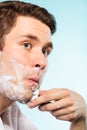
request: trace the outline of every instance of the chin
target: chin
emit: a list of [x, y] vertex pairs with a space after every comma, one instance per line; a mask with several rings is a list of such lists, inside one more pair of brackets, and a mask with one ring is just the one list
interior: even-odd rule
[[17, 101], [23, 104], [26, 104], [30, 102], [32, 98], [33, 94], [31, 93], [32, 94], [28, 93], [27, 95], [27, 93], [23, 96], [22, 94], [22, 97], [17, 97]]
[[30, 102], [32, 98], [33, 97], [25, 98], [25, 97], [21, 99], [16, 100], [19, 102], [23, 104], [26, 104]]
[[23, 104], [26, 104], [30, 102], [32, 100], [30, 99], [24, 99], [20, 100], [20, 99], [17, 101]]

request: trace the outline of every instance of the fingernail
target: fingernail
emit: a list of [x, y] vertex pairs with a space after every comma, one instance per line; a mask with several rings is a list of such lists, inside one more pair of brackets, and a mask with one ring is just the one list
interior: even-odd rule
[[34, 108], [34, 106], [32, 102], [28, 103], [29, 108]]

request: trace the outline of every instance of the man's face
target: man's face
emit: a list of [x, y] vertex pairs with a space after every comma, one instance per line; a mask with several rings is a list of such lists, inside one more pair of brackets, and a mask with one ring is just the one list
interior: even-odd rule
[[[48, 53], [50, 53], [52, 49], [51, 37], [51, 33], [49, 27], [44, 24], [38, 20], [34, 19], [35, 18], [21, 16], [17, 18], [16, 25], [11, 29], [10, 33], [5, 36], [5, 41], [4, 39], [5, 45], [3, 49], [3, 52], [8, 56], [12, 58], [18, 62], [18, 63], [23, 65], [25, 70], [26, 70], [25, 74], [26, 76], [22, 79], [24, 84], [25, 85], [21, 87], [24, 87], [24, 93], [22, 96], [22, 101], [20, 102], [26, 102], [30, 100], [32, 96], [32, 89], [34, 86], [34, 89], [39, 87], [41, 82], [42, 76], [47, 66], [47, 57]], [[30, 74], [32, 70], [32, 75]]]

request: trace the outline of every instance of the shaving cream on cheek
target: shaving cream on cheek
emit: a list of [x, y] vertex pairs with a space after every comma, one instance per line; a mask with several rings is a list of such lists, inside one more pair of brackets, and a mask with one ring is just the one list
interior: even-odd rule
[[[14, 101], [18, 101], [22, 103], [26, 103], [32, 100], [36, 97], [38, 96], [39, 92], [39, 90], [38, 90], [41, 84], [41, 82], [46, 71], [46, 69], [42, 70], [39, 69], [41, 68], [36, 67], [32, 68], [28, 66], [23, 66], [23, 65], [18, 63], [18, 62], [11, 58], [11, 59], [1, 52], [0, 53], [0, 92], [5, 95], [10, 99]], [[27, 82], [27, 84], [23, 81], [27, 81], [26, 80], [29, 81], [28, 79], [30, 79], [28, 78], [33, 79], [34, 83], [34, 84], [29, 82]]]
[[9, 58], [4, 54], [1, 51], [0, 53], [0, 93], [4, 94], [6, 96], [10, 99], [14, 101], [18, 101], [24, 103], [25, 103], [31, 99], [33, 94], [32, 95], [32, 90], [30, 89], [26, 89], [26, 83], [25, 85], [22, 79], [23, 79], [23, 71], [24, 67], [20, 64], [18, 63], [14, 60]]
[[32, 95], [32, 90], [27, 89], [29, 90], [27, 90], [25, 89], [23, 83], [21, 82], [16, 82], [18, 81], [14, 80], [14, 77], [10, 76], [11, 77], [7, 76], [3, 76], [5, 75], [1, 76], [0, 77], [0, 92], [7, 96], [8, 98], [14, 101], [18, 101], [22, 103], [25, 103], [31, 99]]

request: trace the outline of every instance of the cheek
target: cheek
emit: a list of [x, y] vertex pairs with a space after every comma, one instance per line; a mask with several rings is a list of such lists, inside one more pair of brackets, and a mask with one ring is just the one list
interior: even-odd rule
[[23, 65], [27, 64], [26, 63], [26, 59], [25, 55], [24, 55], [20, 53], [14, 53], [11, 55], [11, 59], [12, 58], [18, 62], [19, 63]]
[[22, 50], [20, 50], [16, 45], [15, 47], [13, 43], [12, 45], [6, 44], [3, 49], [3, 51], [7, 56], [8, 57], [9, 57], [15, 60], [19, 63], [21, 64], [25, 64], [26, 60], [25, 54], [24, 54]]
[[13, 50], [3, 51], [5, 50], [2, 51], [9, 57], [13, 59], [19, 63], [19, 64], [26, 65], [27, 63], [27, 59], [26, 55], [21, 52], [16, 50], [17, 51]]

